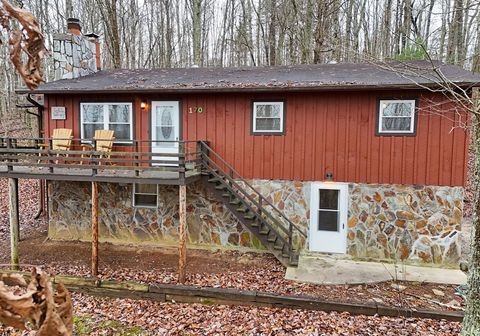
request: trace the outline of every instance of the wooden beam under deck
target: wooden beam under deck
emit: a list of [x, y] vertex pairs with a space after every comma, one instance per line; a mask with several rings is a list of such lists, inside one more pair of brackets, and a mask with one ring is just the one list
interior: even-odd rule
[[168, 185], [180, 185], [193, 183], [201, 178], [201, 174], [196, 171], [186, 171], [184, 181], [181, 174], [177, 172], [165, 171], [149, 171], [143, 172], [137, 176], [134, 171], [118, 171], [105, 169], [105, 171], [99, 171], [94, 175], [88, 170], [73, 169], [65, 168], [55, 168], [53, 173], [49, 172], [48, 168], [14, 167], [9, 171], [6, 166], [0, 164], [0, 177], [11, 178], [36, 179], [56, 181], [100, 182], [109, 183], [138, 183]]

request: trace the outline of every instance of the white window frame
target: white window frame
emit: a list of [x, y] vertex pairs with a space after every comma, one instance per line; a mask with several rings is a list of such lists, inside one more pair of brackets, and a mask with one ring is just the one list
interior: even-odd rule
[[132, 206], [136, 208], [149, 208], [154, 209], [158, 208], [159, 196], [159, 188], [157, 184], [156, 187], [156, 194], [155, 192], [156, 200], [156, 204], [154, 205], [148, 205], [140, 204], [136, 204], [135, 200], [135, 196], [138, 195], [155, 195], [152, 193], [144, 193], [138, 192], [136, 191], [136, 187], [137, 183], [133, 183], [132, 194]]
[[[125, 144], [130, 144], [133, 140], [133, 104], [128, 102], [85, 102], [80, 104], [80, 115], [81, 139], [84, 139], [84, 111], [83, 106], [92, 105], [99, 105], [103, 106], [104, 110], [104, 118], [103, 122], [105, 130], [109, 130], [109, 126], [110, 124], [109, 120], [108, 105], [128, 105], [130, 109], [129, 117], [130, 139], [121, 141], [115, 140], [114, 143]], [[126, 123], [112, 122], [112, 124], [124, 124]]]
[[[260, 101], [256, 102], [253, 102], [252, 121], [252, 133], [255, 134], [283, 134], [284, 132], [284, 128], [285, 110], [284, 105], [286, 104], [282, 101]], [[280, 119], [280, 130], [257, 130], [256, 128], [257, 112], [257, 106], [260, 105], [276, 105], [280, 106], [280, 112], [281, 110]], [[273, 118], [271, 119], [275, 119], [277, 118]]]
[[[383, 134], [415, 134], [416, 110], [416, 99], [406, 99], [402, 100], [396, 99], [386, 99], [384, 100], [379, 100], [378, 113], [378, 124], [377, 126], [378, 134], [382, 135]], [[388, 104], [391, 103], [407, 103], [412, 104], [412, 113], [410, 116], [410, 130], [382, 130], [383, 118], [398, 118], [398, 116], [391, 117], [383, 116], [383, 104]]]

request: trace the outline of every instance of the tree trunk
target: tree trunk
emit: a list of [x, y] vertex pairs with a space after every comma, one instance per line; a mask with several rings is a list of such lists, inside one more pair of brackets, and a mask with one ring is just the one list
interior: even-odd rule
[[[472, 117], [473, 129], [472, 133], [475, 156], [474, 165], [474, 188], [475, 192], [474, 201], [473, 225], [472, 246], [472, 252], [470, 258], [468, 284], [467, 305], [463, 322], [462, 336], [478, 336], [480, 331], [480, 217], [480, 129], [480, 116], [474, 114]], [[480, 90], [476, 87], [473, 91], [473, 100], [476, 105], [476, 111], [480, 113]]]
[[202, 63], [202, 33], [201, 35], [202, 29], [202, 0], [192, 0], [192, 37], [193, 59], [193, 63], [199, 67]]
[[73, 16], [73, 4], [72, 0], [65, 0], [66, 16], [68, 18], [72, 18]]

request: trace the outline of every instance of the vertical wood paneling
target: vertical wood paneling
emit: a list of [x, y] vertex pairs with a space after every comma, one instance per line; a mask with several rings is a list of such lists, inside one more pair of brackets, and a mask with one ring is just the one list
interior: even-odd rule
[[[132, 101], [134, 105], [135, 128], [134, 132], [137, 139], [150, 140], [150, 114], [140, 109], [140, 102], [144, 100], [182, 100], [183, 138], [187, 140], [207, 139], [213, 148], [246, 178], [301, 180], [323, 180], [326, 171], [331, 171], [337, 181], [354, 182], [447, 185], [463, 185], [466, 179], [467, 135], [463, 129], [451, 130], [454, 125], [453, 119], [459, 117], [449, 112], [443, 117], [428, 111], [429, 99], [440, 102], [443, 98], [427, 93], [425, 98], [419, 97], [421, 109], [418, 116], [417, 133], [414, 137], [375, 136], [378, 93], [335, 92], [329, 93], [249, 94], [202, 94], [178, 96], [169, 95], [103, 96], [46, 95], [45, 100], [45, 111], [44, 124], [49, 136], [54, 128], [67, 127], [74, 129], [74, 137], [80, 137], [79, 108], [80, 101]], [[286, 101], [285, 136], [255, 136], [251, 134], [251, 102], [256, 99], [267, 100], [281, 99]], [[67, 106], [67, 119], [63, 121], [50, 120], [50, 106]], [[204, 113], [189, 113], [189, 108], [203, 107]], [[385, 97], [392, 97], [395, 93], [381, 93]]]

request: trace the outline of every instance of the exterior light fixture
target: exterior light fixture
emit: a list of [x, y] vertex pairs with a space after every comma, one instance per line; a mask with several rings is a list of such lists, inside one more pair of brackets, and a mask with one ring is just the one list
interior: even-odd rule
[[143, 110], [146, 110], [147, 108], [147, 102], [146, 101], [142, 101], [140, 107], [141, 105], [141, 109]]
[[334, 181], [333, 173], [328, 171], [327, 171], [325, 175], [325, 180], [328, 181]]

